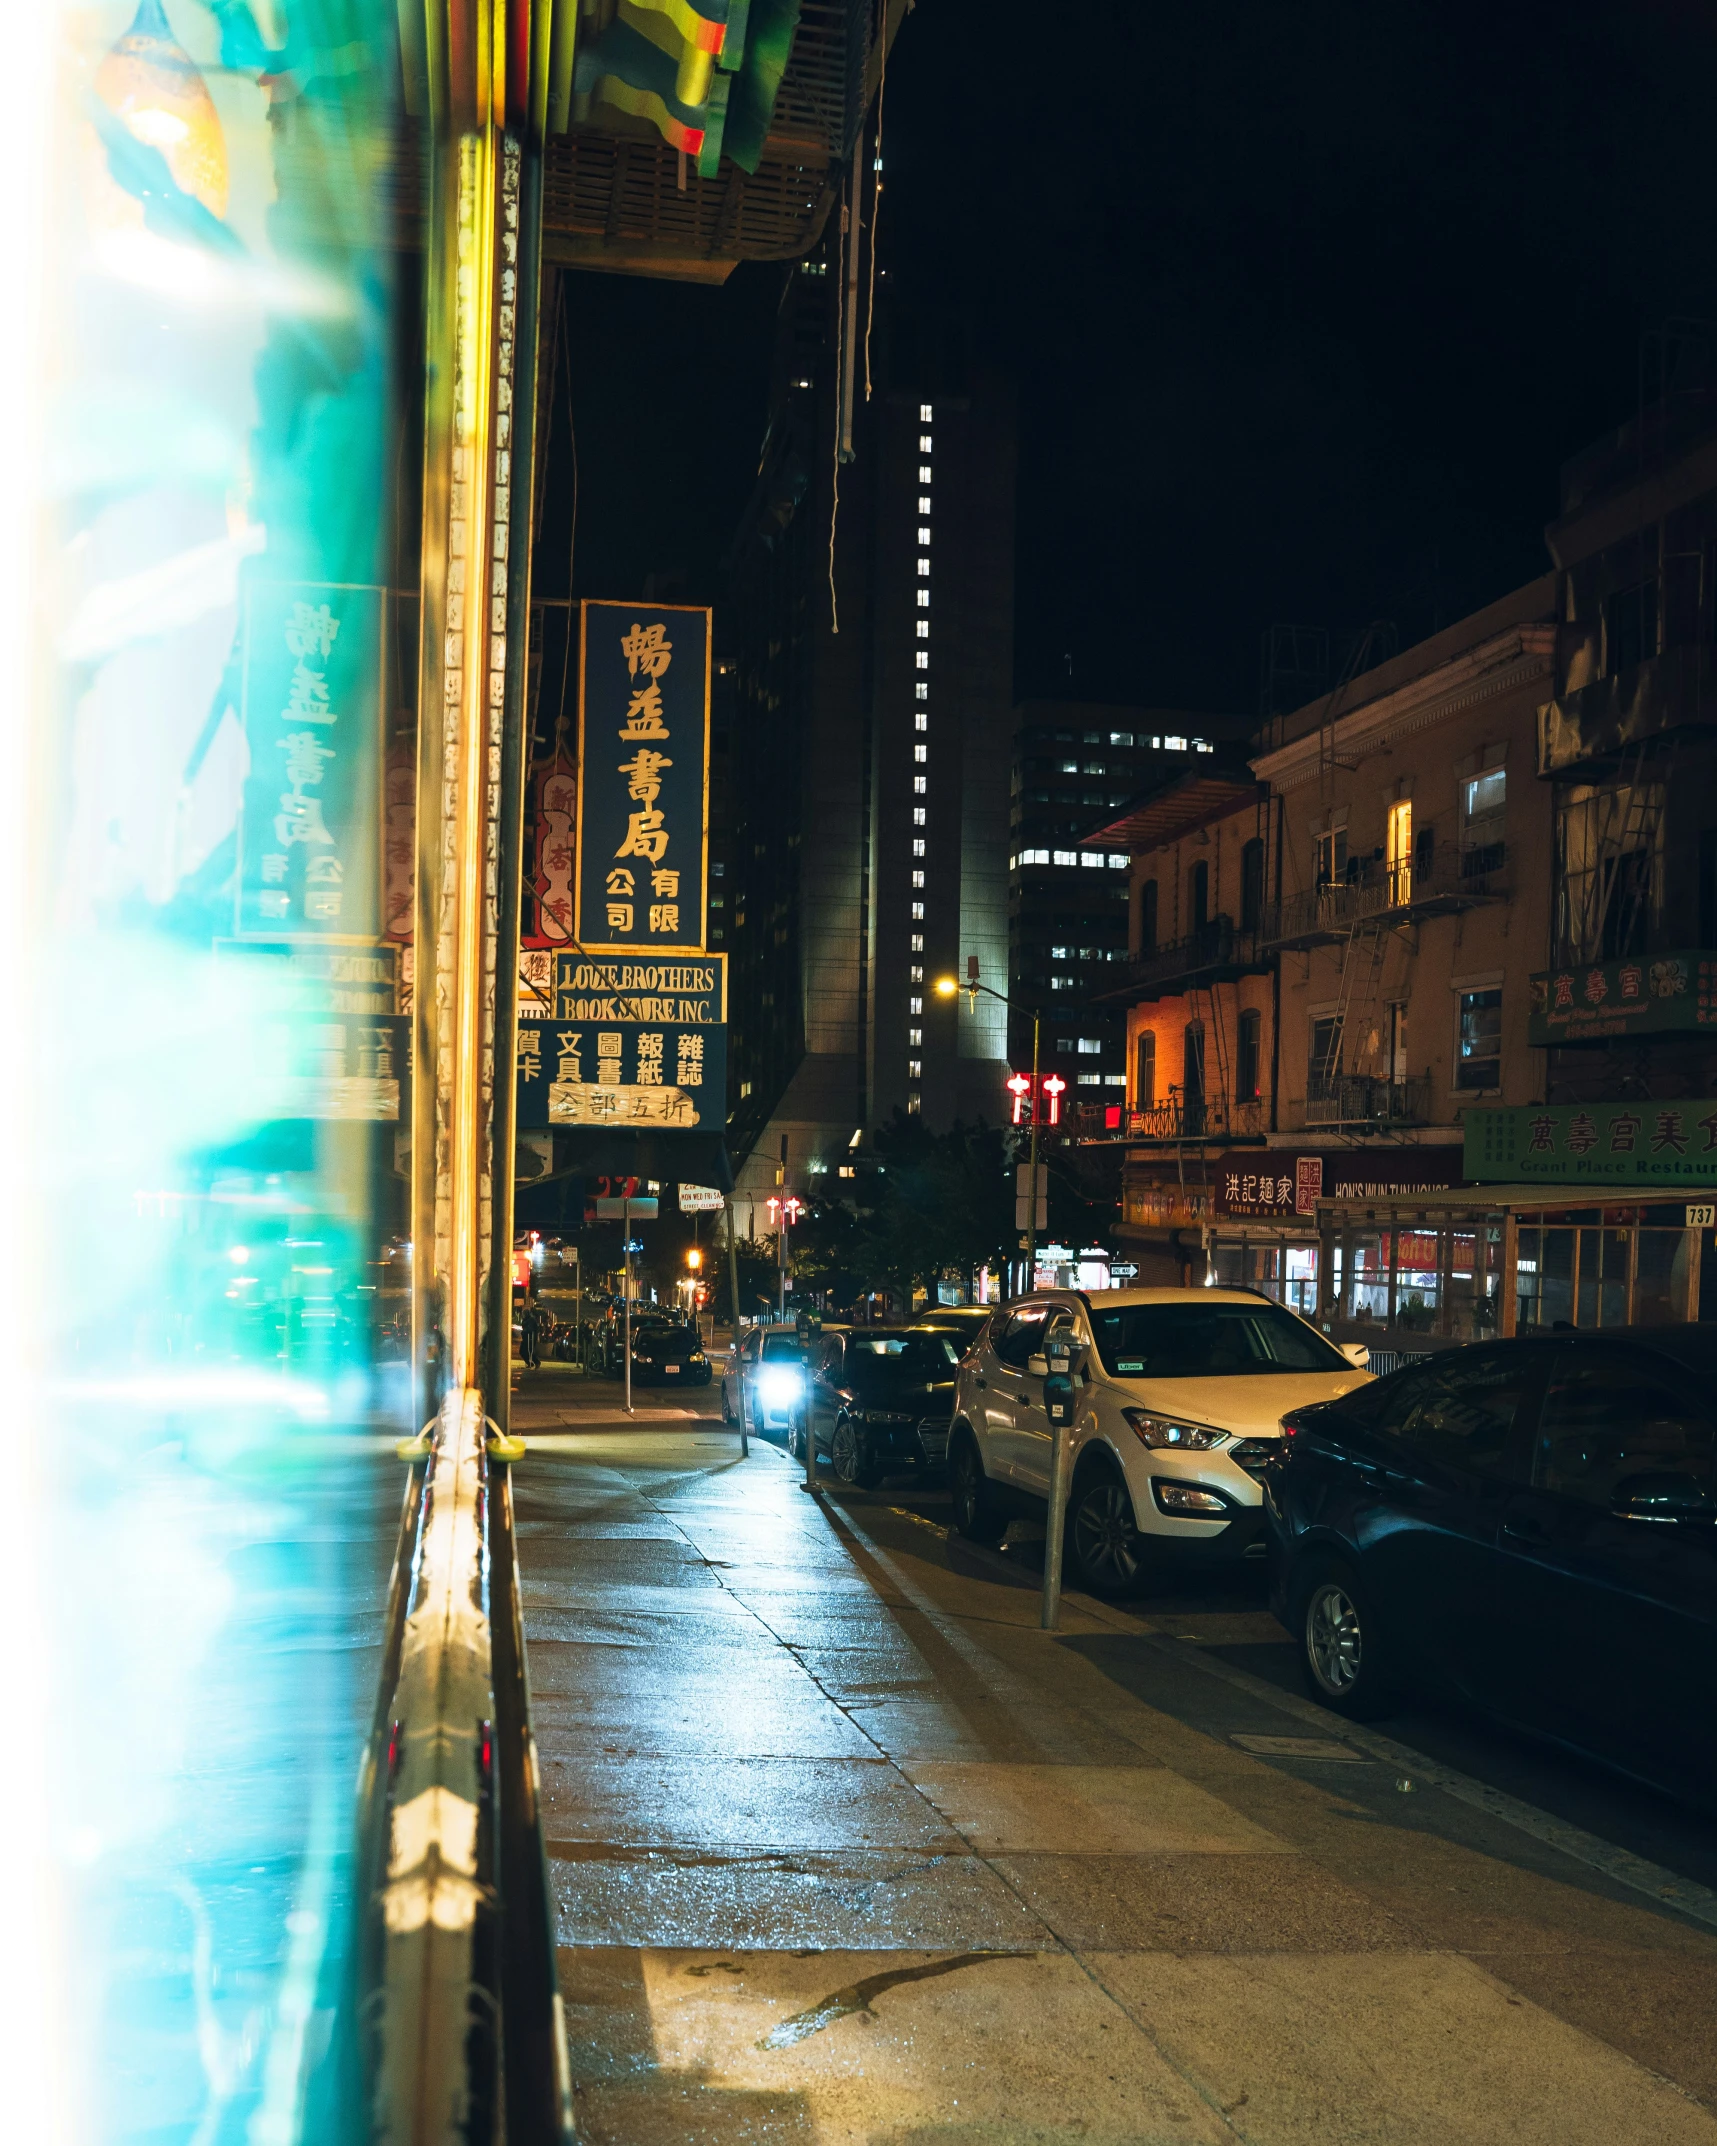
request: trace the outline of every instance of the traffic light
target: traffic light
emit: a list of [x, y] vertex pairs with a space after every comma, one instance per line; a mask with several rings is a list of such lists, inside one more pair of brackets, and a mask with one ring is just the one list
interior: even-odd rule
[[[1061, 1099], [1066, 1090], [1067, 1082], [1059, 1074], [1049, 1073], [1039, 1077], [1038, 1086], [1043, 1108], [1037, 1123], [1056, 1127], [1060, 1120]], [[1033, 1122], [1032, 1095], [1032, 1075], [1015, 1071], [1005, 1084], [1012, 1099], [1012, 1124], [1028, 1124]]]

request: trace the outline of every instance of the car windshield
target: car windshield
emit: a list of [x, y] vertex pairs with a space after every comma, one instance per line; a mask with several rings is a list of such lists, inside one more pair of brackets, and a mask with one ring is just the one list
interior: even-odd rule
[[1214, 1302], [1143, 1304], [1091, 1311], [1093, 1334], [1104, 1367], [1112, 1376], [1163, 1379], [1235, 1376], [1289, 1372], [1340, 1372], [1353, 1368], [1341, 1354], [1300, 1320], [1273, 1305]]
[[772, 1334], [764, 1336], [762, 1346], [762, 1361], [772, 1363], [790, 1363], [803, 1365], [807, 1358], [807, 1346], [793, 1334]]
[[926, 1333], [853, 1335], [848, 1342], [847, 1355], [849, 1374], [856, 1378], [897, 1376], [924, 1379], [945, 1377], [963, 1353], [954, 1337], [943, 1333]]

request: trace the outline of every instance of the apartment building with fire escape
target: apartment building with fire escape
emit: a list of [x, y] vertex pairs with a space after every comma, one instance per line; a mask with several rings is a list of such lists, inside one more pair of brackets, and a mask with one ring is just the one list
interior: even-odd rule
[[[1476, 1105], [1527, 1105], [1543, 1095], [1543, 1054], [1529, 1044], [1534, 975], [1549, 939], [1551, 799], [1536, 777], [1538, 712], [1555, 682], [1557, 579], [1552, 573], [1276, 722], [1258, 738], [1249, 768], [1186, 771], [1085, 840], [1133, 851], [1129, 970], [1116, 995], [1127, 1005], [1127, 1104], [1105, 1135], [1124, 1142], [1124, 1231], [1142, 1274], [1247, 1281], [1312, 1313], [1328, 1280], [1319, 1204], [1462, 1183], [1464, 1115]], [[1436, 1293], [1434, 1279], [1396, 1286], [1403, 1317]]]
[[1699, 384], [1644, 406], [1631, 423], [1566, 464], [1547, 575], [1270, 725], [1255, 740], [1250, 777], [1168, 781], [1083, 839], [1133, 853], [1129, 965], [1113, 994], [1127, 1008], [1127, 1101], [1085, 1115], [1083, 1136], [1123, 1150], [1126, 1238], [1145, 1278], [1212, 1277], [1266, 1288], [1344, 1339], [1368, 1338], [1380, 1365], [1492, 1333], [1717, 1318], [1717, 389]]

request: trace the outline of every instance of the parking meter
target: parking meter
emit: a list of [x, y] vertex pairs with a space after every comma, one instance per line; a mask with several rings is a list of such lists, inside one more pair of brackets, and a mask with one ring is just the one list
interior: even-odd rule
[[1043, 1402], [1051, 1426], [1071, 1425], [1074, 1419], [1075, 1399], [1073, 1376], [1074, 1343], [1066, 1337], [1050, 1337], [1045, 1352], [1048, 1368], [1043, 1384]]

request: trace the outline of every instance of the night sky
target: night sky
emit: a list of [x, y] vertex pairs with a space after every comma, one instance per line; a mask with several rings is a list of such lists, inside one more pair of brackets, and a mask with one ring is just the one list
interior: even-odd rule
[[[882, 258], [904, 287], [963, 294], [985, 346], [1017, 370], [1022, 411], [1016, 682], [1022, 694], [1066, 692], [1097, 699], [1252, 713], [1258, 703], [1260, 634], [1272, 620], [1346, 629], [1391, 619], [1403, 645], [1543, 571], [1561, 461], [1629, 417], [1637, 404], [1642, 334], [1677, 318], [1717, 320], [1717, 186], [1710, 109], [1717, 90], [1717, 26], [1695, 0], [1631, 0], [1629, 5], [1306, 4], [1048, 7], [920, 0], [895, 45], [886, 89]], [[779, 267], [748, 264], [716, 291], [581, 274], [565, 279], [580, 471], [577, 583], [586, 595], [637, 595], [648, 573], [683, 576], [674, 593], [720, 603], [720, 562], [756, 469]]]

